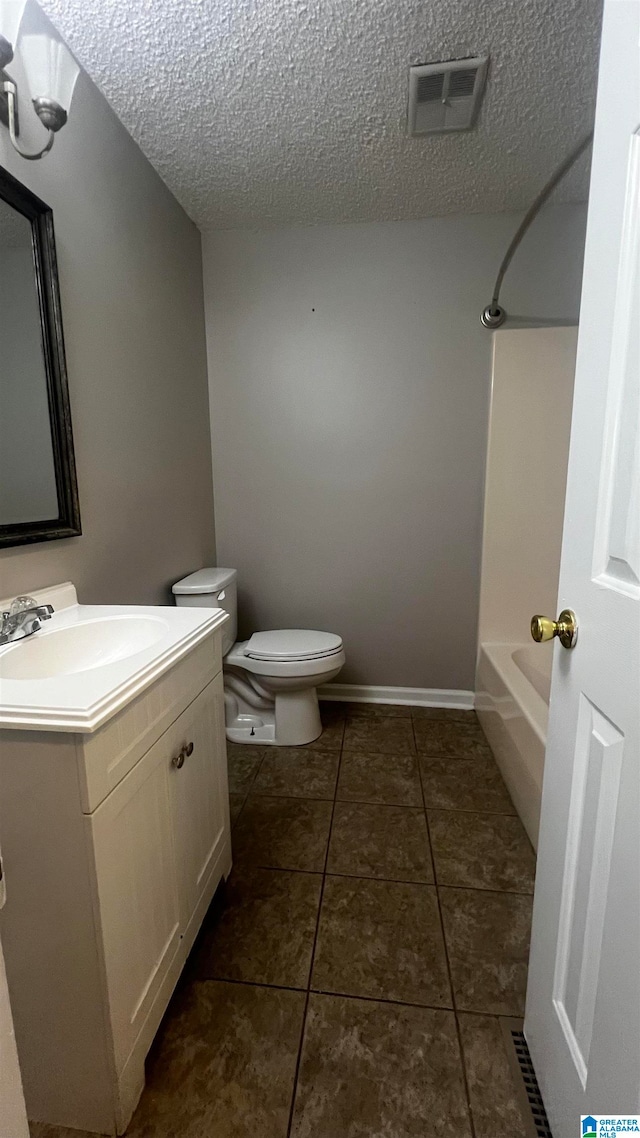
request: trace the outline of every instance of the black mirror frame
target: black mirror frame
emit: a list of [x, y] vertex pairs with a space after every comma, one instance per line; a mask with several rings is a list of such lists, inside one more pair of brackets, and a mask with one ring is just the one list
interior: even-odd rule
[[0, 525], [0, 547], [14, 546], [81, 535], [81, 525], [66, 366], [52, 209], [0, 166], [0, 198], [28, 219], [31, 225], [34, 266], [40, 315], [43, 355], [46, 375], [58, 508], [58, 517], [40, 521]]

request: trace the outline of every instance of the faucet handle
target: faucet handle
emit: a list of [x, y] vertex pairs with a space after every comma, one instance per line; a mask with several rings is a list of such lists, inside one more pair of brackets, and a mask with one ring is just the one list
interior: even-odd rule
[[26, 595], [22, 595], [17, 597], [13, 600], [7, 613], [2, 613], [3, 617], [12, 617], [28, 611], [34, 611], [42, 619], [49, 619], [55, 610], [51, 604], [39, 605], [36, 599]]
[[17, 596], [11, 603], [8, 612], [3, 612], [0, 622], [0, 645], [6, 644], [13, 640], [22, 639], [40, 630], [42, 621], [50, 619], [54, 611], [53, 606], [49, 604], [39, 605], [36, 599], [25, 595]]
[[36, 608], [38, 607], [37, 602], [34, 598], [26, 595], [18, 596], [11, 602], [8, 615], [13, 616], [25, 611]]

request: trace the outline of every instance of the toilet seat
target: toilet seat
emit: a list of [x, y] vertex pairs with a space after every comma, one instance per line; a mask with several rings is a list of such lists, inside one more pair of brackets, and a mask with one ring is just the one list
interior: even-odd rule
[[267, 662], [306, 661], [318, 660], [337, 655], [342, 649], [342, 638], [335, 634], [312, 630], [290, 629], [255, 632], [245, 644], [244, 653], [250, 659]]
[[250, 641], [236, 642], [224, 658], [224, 669], [235, 668], [259, 677], [291, 677], [307, 677], [311, 680], [316, 676], [318, 683], [323, 682], [325, 676], [332, 674], [344, 664], [345, 660], [344, 648], [342, 646], [324, 655], [303, 659], [291, 656], [278, 659], [259, 659], [247, 654]]

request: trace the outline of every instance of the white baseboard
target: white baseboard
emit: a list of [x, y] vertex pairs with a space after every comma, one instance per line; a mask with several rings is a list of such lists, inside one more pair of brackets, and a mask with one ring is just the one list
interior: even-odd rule
[[338, 701], [369, 703], [381, 703], [467, 710], [474, 710], [474, 692], [465, 690], [412, 688], [341, 684], [328, 684], [318, 687], [318, 695], [320, 699]]

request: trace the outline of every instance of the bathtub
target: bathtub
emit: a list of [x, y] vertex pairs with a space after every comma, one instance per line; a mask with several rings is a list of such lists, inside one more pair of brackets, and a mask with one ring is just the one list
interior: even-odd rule
[[535, 849], [537, 842], [548, 719], [553, 647], [551, 642], [542, 645], [489, 643], [480, 645], [476, 683], [476, 710], [519, 815]]

